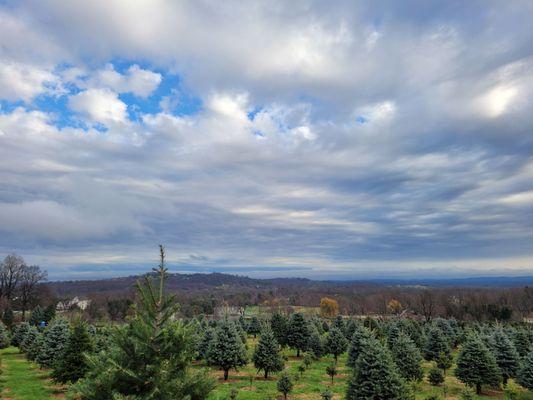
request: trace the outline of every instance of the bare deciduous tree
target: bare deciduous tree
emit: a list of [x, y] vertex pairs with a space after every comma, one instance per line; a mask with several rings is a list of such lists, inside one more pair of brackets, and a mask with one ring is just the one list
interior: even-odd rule
[[35, 298], [36, 296], [36, 292], [37, 284], [47, 278], [47, 274], [46, 271], [42, 271], [38, 265], [27, 266], [25, 265], [22, 269], [19, 288], [20, 298], [20, 305], [21, 305], [23, 320], [28, 307]]

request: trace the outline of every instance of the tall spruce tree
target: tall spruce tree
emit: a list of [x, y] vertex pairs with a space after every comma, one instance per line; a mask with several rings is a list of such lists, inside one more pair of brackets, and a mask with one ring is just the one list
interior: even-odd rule
[[27, 353], [30, 349], [33, 344], [39, 333], [38, 329], [34, 326], [30, 326], [23, 338], [19, 346], [20, 351], [24, 353]]
[[9, 333], [6, 326], [1, 322], [0, 323], [0, 349], [8, 348], [10, 344], [10, 340]]
[[[136, 287], [139, 298], [139, 305], [133, 309], [133, 315], [126, 325], [114, 328], [109, 337], [106, 351], [88, 357], [90, 369], [86, 377], [74, 387], [78, 397], [83, 400], [145, 399], [150, 400], [170, 400], [181, 399], [202, 400], [206, 398], [213, 387], [213, 380], [204, 372], [192, 372], [190, 366], [194, 356], [193, 337], [193, 326], [181, 321], [175, 320], [174, 316], [179, 308], [174, 296], [166, 295], [164, 289], [167, 271], [165, 264], [164, 248], [160, 245], [160, 265], [155, 271], [155, 277], [145, 276], [143, 285], [139, 282]], [[154, 288], [152, 277], [156, 282], [158, 288]]]
[[413, 398], [408, 388], [398, 373], [395, 365], [388, 349], [381, 344], [377, 339], [371, 337], [363, 340], [361, 344], [361, 348], [359, 356], [357, 360], [353, 375], [348, 385], [345, 400], [366, 400], [370, 399], [405, 400]]
[[517, 374], [517, 381], [520, 385], [529, 390], [533, 392], [533, 350], [528, 353], [528, 354], [524, 359], [519, 370]]
[[371, 338], [373, 335], [371, 331], [367, 328], [361, 325], [357, 325], [349, 345], [348, 356], [347, 360], [346, 365], [351, 368], [355, 368], [357, 359], [361, 351], [362, 344], [364, 340]]
[[284, 360], [280, 353], [278, 344], [271, 329], [269, 328], [264, 328], [254, 352], [252, 359], [258, 371], [264, 371], [264, 378], [267, 379], [270, 372], [277, 372], [282, 370], [284, 366]]
[[519, 353], [520, 357], [525, 357], [529, 353], [531, 346], [530, 340], [528, 335], [525, 330], [520, 328], [515, 333], [512, 338], [512, 340], [518, 353]]
[[86, 355], [92, 351], [94, 345], [89, 334], [86, 323], [78, 320], [73, 327], [72, 331], [69, 335], [68, 340], [65, 347], [56, 361], [53, 367], [52, 377], [56, 382], [65, 383], [73, 383], [84, 377], [90, 367], [87, 362]]
[[294, 313], [291, 317], [290, 321], [288, 325], [287, 342], [288, 346], [296, 350], [297, 352], [297, 357], [299, 357], [301, 351], [307, 350], [310, 336], [310, 330], [303, 314], [299, 313]]
[[287, 318], [280, 313], [276, 311], [272, 316], [270, 323], [271, 328], [276, 339], [279, 345], [283, 347], [287, 345], [287, 338], [288, 322]]
[[457, 359], [457, 366], [455, 370], [455, 374], [457, 378], [468, 386], [475, 387], [477, 395], [481, 394], [482, 385], [486, 384], [491, 385], [498, 385], [501, 377], [499, 371], [495, 358], [478, 335], [471, 335], [463, 345]]
[[261, 328], [261, 323], [257, 317], [253, 316], [248, 325], [248, 328], [247, 333], [254, 336], [255, 339], [257, 336], [261, 331], [262, 327]]
[[328, 333], [325, 341], [325, 345], [326, 351], [334, 357], [335, 362], [337, 364], [338, 356], [342, 354], [347, 350], [348, 342], [345, 337], [343, 333], [335, 326], [333, 326]]
[[405, 332], [400, 332], [395, 340], [395, 344], [391, 349], [394, 360], [398, 368], [400, 374], [406, 381], [420, 381], [423, 377], [423, 372], [421, 364], [422, 360], [422, 357], [419, 350], [409, 336]]
[[314, 329], [309, 339], [308, 346], [308, 350], [312, 352], [313, 356], [317, 359], [321, 358], [324, 353], [324, 345], [322, 339], [322, 338], [319, 333], [316, 329]]
[[499, 328], [494, 331], [490, 341], [492, 352], [495, 358], [501, 374], [504, 386], [506, 385], [509, 378], [515, 377], [519, 367], [519, 355], [514, 345], [501, 328]]
[[46, 321], [45, 311], [41, 306], [37, 305], [32, 311], [28, 322], [33, 326], [39, 326], [42, 321], [46, 322], [45, 319]]
[[214, 337], [214, 331], [211, 327], [207, 326], [204, 330], [199, 342], [197, 346], [197, 351], [196, 360], [203, 360], [208, 361], [207, 358], [209, 348]]
[[449, 344], [449, 340], [447, 336], [437, 327], [432, 327], [429, 332], [424, 353], [424, 358], [429, 361], [436, 361], [441, 353], [450, 354], [451, 350]]
[[13, 329], [13, 333], [12, 337], [11, 344], [16, 347], [20, 347], [20, 346], [26, 335], [26, 334], [30, 328], [30, 325], [26, 322], [22, 322], [14, 327]]
[[53, 366], [62, 353], [68, 341], [70, 330], [68, 321], [63, 318], [57, 318], [43, 331], [43, 342], [39, 353], [36, 358], [36, 361], [44, 368], [49, 368]]
[[235, 324], [227, 320], [223, 320], [216, 329], [214, 338], [208, 351], [208, 359], [210, 364], [218, 367], [224, 371], [224, 380], [228, 379], [230, 369], [236, 369], [247, 364], [247, 351], [237, 331]]
[[31, 361], [35, 361], [37, 357], [41, 350], [43, 342], [43, 334], [40, 332], [38, 332], [33, 341], [31, 345], [28, 349], [26, 354], [26, 358]]

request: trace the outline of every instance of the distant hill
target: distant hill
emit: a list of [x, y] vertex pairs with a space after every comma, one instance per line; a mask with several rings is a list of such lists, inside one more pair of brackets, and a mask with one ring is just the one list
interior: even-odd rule
[[[303, 278], [283, 278], [259, 279], [243, 276], [220, 273], [211, 273], [179, 274], [169, 274], [166, 287], [171, 291], [193, 291], [226, 290], [234, 292], [240, 289], [257, 289], [261, 290], [288, 289], [292, 287], [300, 289], [316, 290], [321, 289], [357, 289], [385, 286], [418, 286], [441, 287], [500, 287], [498, 288], [533, 286], [533, 276], [519, 277], [488, 277], [445, 279], [384, 279], [341, 281], [319, 281]], [[130, 276], [97, 280], [58, 281], [46, 283], [58, 296], [63, 297], [74, 295], [82, 296], [94, 293], [121, 293], [130, 291], [142, 276]]]

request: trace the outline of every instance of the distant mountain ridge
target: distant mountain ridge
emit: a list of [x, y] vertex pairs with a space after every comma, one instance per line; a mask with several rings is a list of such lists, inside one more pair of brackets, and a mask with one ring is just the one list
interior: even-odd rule
[[[484, 277], [441, 279], [436, 278], [426, 279], [369, 279], [334, 281], [321, 281], [304, 278], [275, 278], [263, 279], [215, 272], [213, 273], [201, 273], [187, 274], [173, 273], [168, 275], [167, 288], [172, 291], [180, 290], [191, 291], [197, 291], [228, 288], [235, 290], [242, 288], [266, 290], [270, 289], [295, 287], [302, 288], [334, 287], [345, 288], [349, 287], [404, 286], [459, 287], [477, 287], [481, 288], [494, 287], [514, 287], [533, 286], [533, 276], [511, 277]], [[55, 281], [47, 283], [55, 292], [58, 296], [85, 295], [92, 293], [103, 293], [110, 292], [115, 293], [126, 292], [132, 289], [137, 281], [142, 278], [142, 275], [91, 280]]]

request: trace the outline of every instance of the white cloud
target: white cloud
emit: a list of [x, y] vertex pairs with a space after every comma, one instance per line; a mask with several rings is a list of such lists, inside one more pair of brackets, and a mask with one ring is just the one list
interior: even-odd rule
[[96, 72], [94, 76], [90, 77], [87, 83], [89, 87], [104, 88], [108, 88], [119, 93], [132, 93], [137, 96], [142, 97], [148, 97], [158, 87], [162, 80], [161, 74], [141, 68], [135, 64], [129, 67], [125, 74], [121, 74], [115, 70], [112, 64], [108, 64], [105, 68]]
[[514, 100], [516, 99], [519, 92], [515, 86], [507, 85], [501, 85], [491, 89], [478, 100], [481, 111], [483, 114], [491, 118], [496, 118], [507, 112], [512, 105]]
[[10, 62], [0, 62], [0, 99], [11, 101], [15, 101], [22, 100], [29, 103], [35, 97], [43, 93], [53, 93], [59, 89], [57, 87], [59, 82], [58, 78], [48, 69], [32, 65]]
[[69, 106], [72, 110], [81, 114], [91, 122], [96, 123], [107, 125], [127, 122], [127, 105], [119, 99], [118, 94], [108, 89], [88, 89], [77, 94], [69, 98]]

